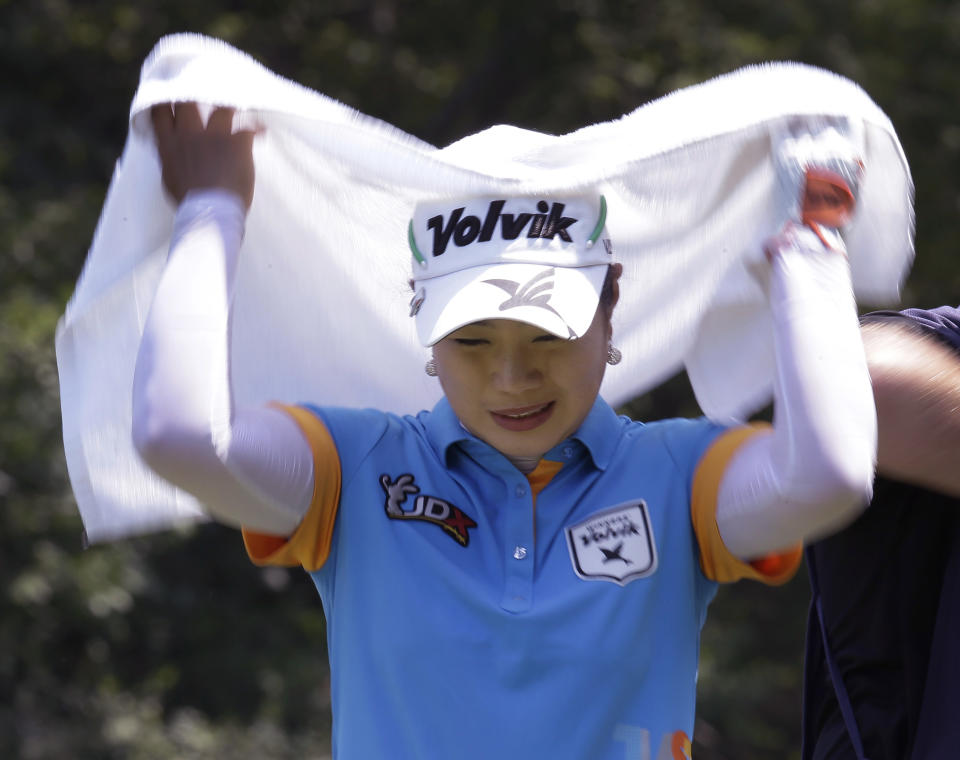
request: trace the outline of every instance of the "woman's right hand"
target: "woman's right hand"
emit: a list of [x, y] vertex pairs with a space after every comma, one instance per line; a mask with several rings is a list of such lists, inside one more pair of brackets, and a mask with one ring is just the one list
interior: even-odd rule
[[162, 170], [163, 185], [179, 205], [189, 190], [217, 188], [234, 193], [242, 200], [246, 208], [250, 207], [253, 197], [255, 176], [252, 149], [255, 130], [242, 130], [234, 132], [232, 128], [234, 109], [221, 107], [214, 108], [205, 127], [195, 102], [161, 104], [153, 107], [151, 113]]

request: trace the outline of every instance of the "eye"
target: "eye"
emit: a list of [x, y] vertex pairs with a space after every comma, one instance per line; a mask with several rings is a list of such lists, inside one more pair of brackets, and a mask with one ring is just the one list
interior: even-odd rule
[[533, 342], [551, 342], [560, 340], [560, 338], [553, 334], [542, 334], [533, 339]]
[[485, 344], [489, 342], [488, 340], [479, 338], [454, 338], [453, 341], [459, 345], [466, 346], [475, 346]]

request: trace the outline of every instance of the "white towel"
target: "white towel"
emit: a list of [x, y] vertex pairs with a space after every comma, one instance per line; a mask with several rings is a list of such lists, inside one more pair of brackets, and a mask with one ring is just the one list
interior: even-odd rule
[[912, 259], [912, 185], [905, 157], [889, 119], [856, 84], [831, 73], [790, 62], [753, 66], [672, 94], [616, 119], [557, 137], [500, 125], [438, 149], [333, 100], [279, 77], [227, 44], [193, 34], [163, 38], [146, 60], [130, 112], [131, 126], [80, 281], [59, 325], [56, 344], [61, 386], [64, 441], [70, 477], [88, 536], [94, 542], [159, 528], [203, 515], [193, 499], [158, 478], [141, 462], [131, 442], [131, 389], [135, 359], [145, 319], [168, 249], [174, 207], [163, 191], [148, 109], [156, 103], [189, 100], [238, 108], [238, 121], [265, 127], [254, 146], [257, 180], [241, 255], [234, 307], [232, 371], [236, 403], [279, 401], [374, 407], [406, 414], [432, 405], [442, 391], [422, 370], [429, 352], [418, 344], [409, 311], [407, 225], [417, 200], [470, 194], [559, 193], [588, 186], [603, 192], [608, 202], [607, 227], [624, 270], [613, 335], [624, 361], [608, 371], [601, 393], [612, 405], [629, 400], [686, 366], [704, 413], [724, 422], [742, 417], [768, 400], [773, 365], [770, 320], [763, 293], [748, 269], [762, 257], [761, 242], [783, 225], [789, 204], [777, 186], [775, 147], [783, 130], [828, 122], [856, 137], [865, 165], [855, 217], [845, 235], [857, 296], [872, 303], [894, 302]]

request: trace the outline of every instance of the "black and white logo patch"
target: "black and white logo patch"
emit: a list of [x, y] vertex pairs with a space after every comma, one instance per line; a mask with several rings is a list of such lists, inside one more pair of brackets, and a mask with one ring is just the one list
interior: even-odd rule
[[646, 505], [643, 500], [629, 502], [595, 513], [585, 520], [565, 529], [572, 563], [577, 576], [584, 580], [602, 580], [611, 581], [622, 586], [633, 580], [651, 575], [657, 568], [657, 558], [654, 537]]

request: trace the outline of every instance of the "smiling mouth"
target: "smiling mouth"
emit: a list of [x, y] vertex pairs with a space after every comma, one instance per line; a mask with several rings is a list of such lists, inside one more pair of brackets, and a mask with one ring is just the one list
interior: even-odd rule
[[542, 425], [551, 415], [555, 404], [554, 400], [544, 404], [489, 412], [495, 422], [502, 427], [512, 431], [520, 431], [531, 430]]

